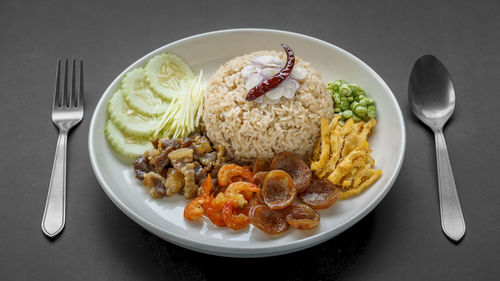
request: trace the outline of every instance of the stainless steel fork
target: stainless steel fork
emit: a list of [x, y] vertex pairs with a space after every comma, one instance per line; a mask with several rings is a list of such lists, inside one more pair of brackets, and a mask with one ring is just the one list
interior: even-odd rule
[[[83, 90], [83, 60], [79, 60], [79, 70], [77, 75], [76, 63], [75, 59], [72, 60], [71, 67], [71, 84], [68, 89], [68, 59], [64, 59], [64, 78], [61, 92], [61, 60], [57, 59], [57, 66], [55, 86], [55, 91], [52, 112], [52, 120], [59, 130], [59, 134], [55, 154], [50, 183], [43, 217], [41, 225], [43, 232], [50, 237], [54, 237], [60, 233], [63, 229], [65, 224], [66, 200], [66, 164], [67, 138], [69, 130], [78, 124], [83, 118], [84, 113]], [[79, 82], [77, 87], [76, 77], [79, 76]]]

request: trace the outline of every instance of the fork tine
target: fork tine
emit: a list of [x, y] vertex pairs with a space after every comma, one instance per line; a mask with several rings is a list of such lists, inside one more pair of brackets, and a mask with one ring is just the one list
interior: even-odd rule
[[76, 94], [75, 87], [76, 89], [75, 82], [75, 59], [72, 59], [72, 63], [71, 82], [71, 91], [69, 95], [69, 106], [70, 108], [73, 107], [76, 100], [75, 96]]
[[60, 107], [61, 103], [60, 101], [61, 97], [60, 92], [60, 75], [61, 63], [61, 59], [59, 58], [58, 57], [57, 62], [56, 75], [55, 88], [53, 104], [53, 108], [55, 108]]
[[80, 69], [79, 73], [80, 75], [79, 84], [79, 88], [78, 95], [76, 99], [76, 107], [82, 107], [83, 109], [84, 103], [83, 97], [84, 91], [84, 86], [83, 67], [83, 59], [80, 59]]
[[69, 106], [68, 103], [69, 98], [68, 97], [68, 59], [65, 59], [64, 77], [63, 92], [63, 96], [62, 105], [63, 107], [67, 107]]

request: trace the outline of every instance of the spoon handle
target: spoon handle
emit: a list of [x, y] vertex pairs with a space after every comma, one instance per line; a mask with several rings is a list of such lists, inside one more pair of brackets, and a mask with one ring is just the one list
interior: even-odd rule
[[440, 205], [441, 221], [443, 231], [450, 239], [456, 242], [460, 241], [464, 235], [466, 230], [465, 223], [460, 205], [455, 183], [445, 141], [444, 135], [442, 129], [434, 130], [435, 136], [437, 159], [438, 180]]

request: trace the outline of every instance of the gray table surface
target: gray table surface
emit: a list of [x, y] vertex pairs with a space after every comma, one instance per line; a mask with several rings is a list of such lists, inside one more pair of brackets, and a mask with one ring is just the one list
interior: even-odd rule
[[[0, 195], [0, 280], [202, 280], [225, 279], [252, 280], [266, 276], [276, 279], [299, 280], [498, 280], [500, 273], [500, 192], [498, 111], [500, 104], [500, 36], [500, 1], [165, 1], [2, 1], [0, 5], [0, 144], [2, 189]], [[152, 235], [123, 214], [102, 191], [91, 169], [87, 147], [88, 128], [93, 111], [106, 86], [128, 65], [151, 50], [186, 36], [216, 30], [242, 27], [274, 28], [302, 33], [328, 41], [358, 56], [379, 73], [393, 91], [405, 115], [407, 130], [407, 150], [402, 170], [391, 191], [375, 210], [344, 233], [318, 246], [285, 256], [256, 259], [231, 259], [204, 255], [175, 246]], [[434, 143], [432, 134], [410, 114], [407, 98], [408, 75], [415, 60], [427, 52], [439, 57], [453, 76], [457, 98], [456, 111], [445, 132], [468, 232], [458, 246], [446, 239], [440, 228]], [[43, 236], [40, 227], [49, 180], [57, 134], [50, 118], [56, 57], [73, 57], [85, 58], [86, 107], [84, 120], [69, 136], [67, 225], [61, 236], [52, 242]]]

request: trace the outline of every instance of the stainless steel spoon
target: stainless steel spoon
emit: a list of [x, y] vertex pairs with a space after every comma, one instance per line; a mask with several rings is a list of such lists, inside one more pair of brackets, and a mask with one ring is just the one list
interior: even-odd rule
[[435, 137], [437, 159], [438, 179], [441, 221], [442, 228], [445, 234], [452, 240], [458, 242], [464, 236], [466, 228], [458, 196], [446, 145], [443, 133], [443, 127], [454, 111], [455, 103], [455, 93], [452, 81], [448, 72], [442, 63], [435, 57], [431, 55], [424, 55], [418, 59], [414, 65], [410, 76], [409, 85], [409, 102], [413, 112], [419, 119], [433, 130]]

